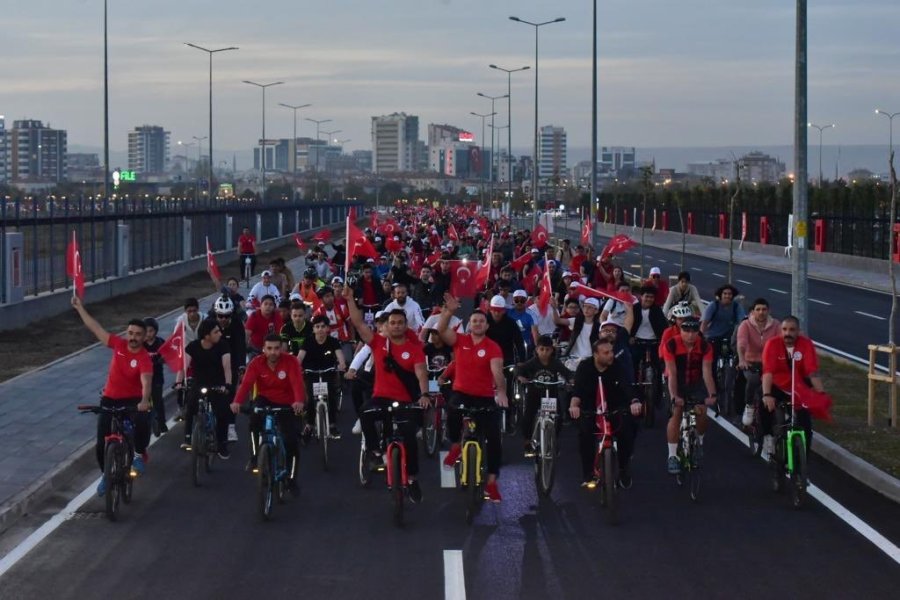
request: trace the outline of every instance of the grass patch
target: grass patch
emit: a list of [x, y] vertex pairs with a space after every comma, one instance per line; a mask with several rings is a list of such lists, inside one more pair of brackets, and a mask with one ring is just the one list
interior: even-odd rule
[[867, 426], [867, 405], [868, 389], [867, 368], [842, 362], [820, 354], [820, 370], [825, 388], [832, 397], [834, 404], [832, 408], [833, 422], [829, 423], [818, 421], [814, 422], [814, 429], [849, 451], [895, 477], [900, 478], [900, 429], [889, 427], [889, 383], [876, 383], [875, 427]]

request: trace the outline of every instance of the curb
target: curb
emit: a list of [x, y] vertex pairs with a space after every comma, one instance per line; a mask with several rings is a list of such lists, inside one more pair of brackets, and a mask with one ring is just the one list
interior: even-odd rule
[[827, 461], [858, 481], [881, 494], [896, 503], [900, 504], [900, 480], [881, 470], [828, 439], [816, 431], [812, 441], [812, 450]]

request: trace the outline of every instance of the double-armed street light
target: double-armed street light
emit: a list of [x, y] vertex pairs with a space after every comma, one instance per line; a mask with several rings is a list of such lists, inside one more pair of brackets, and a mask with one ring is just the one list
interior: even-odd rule
[[833, 128], [837, 125], [831, 124], [822, 126], [809, 122], [807, 127], [817, 129], [819, 133], [819, 187], [821, 188], [823, 184], [822, 152], [823, 146], [823, 131], [829, 129]]
[[243, 79], [243, 83], [260, 88], [262, 92], [262, 133], [260, 161], [261, 169], [261, 186], [260, 197], [261, 201], [265, 201], [266, 179], [266, 141], [265, 118], [265, 93], [267, 88], [270, 87], [283, 84], [284, 82], [280, 81], [263, 84], [256, 82]]
[[293, 114], [293, 141], [291, 145], [293, 150], [292, 163], [292, 183], [291, 187], [292, 193], [292, 201], [296, 200], [296, 175], [297, 153], [297, 112], [298, 110], [312, 106], [311, 104], [293, 105], [282, 103], [278, 105], [292, 110]]
[[508, 174], [507, 197], [507, 202], [511, 202], [512, 198], [512, 175], [513, 171], [512, 164], [511, 141], [511, 124], [512, 120], [511, 105], [511, 77], [512, 73], [529, 70], [531, 66], [525, 66], [513, 69], [507, 69], [494, 64], [490, 64], [489, 68], [503, 72], [507, 74], [508, 84], [508, 90], [507, 94], [508, 104], [508, 121], [507, 125], [508, 129]]

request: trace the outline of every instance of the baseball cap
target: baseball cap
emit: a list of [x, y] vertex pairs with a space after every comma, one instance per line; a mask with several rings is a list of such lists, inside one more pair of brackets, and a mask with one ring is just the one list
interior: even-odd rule
[[271, 277], [272, 273], [268, 270], [264, 270], [260, 275], [264, 277], [267, 276]]
[[376, 236], [375, 238], [375, 242], [379, 242], [383, 240], [382, 239], [380, 236]]
[[538, 253], [540, 252], [539, 249], [535, 248], [531, 248], [531, 253]]
[[289, 299], [291, 301], [298, 301], [302, 300], [302, 296], [298, 293], [294, 292], [290, 294]]
[[651, 268], [649, 273], [651, 276], [656, 275], [661, 275], [661, 271], [658, 267], [655, 267]]
[[569, 271], [565, 271], [561, 274], [563, 278], [567, 277], [571, 277], [574, 275]]
[[517, 289], [513, 294], [513, 298], [518, 298], [520, 297], [525, 298], [529, 297], [526, 291], [521, 289]]
[[367, 263], [373, 263], [376, 261], [371, 257], [366, 260]]
[[608, 326], [612, 326], [619, 327], [619, 324], [613, 320], [607, 319], [607, 320], [601, 323], [600, 327], [601, 329]]
[[490, 308], [501, 308], [506, 309], [506, 300], [500, 295], [496, 295], [491, 298], [490, 303]]
[[579, 284], [575, 281], [574, 281], [570, 283], [569, 287], [572, 288], [577, 288]]
[[339, 276], [336, 276], [332, 278], [332, 283], [343, 283], [343, 279]]
[[588, 298], [584, 301], [584, 305], [587, 306], [589, 305], [595, 308], [599, 309], [600, 305], [599, 300], [596, 298]]

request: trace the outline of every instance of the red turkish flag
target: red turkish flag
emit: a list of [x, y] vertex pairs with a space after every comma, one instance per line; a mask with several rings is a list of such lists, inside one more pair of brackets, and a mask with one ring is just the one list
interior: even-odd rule
[[371, 214], [370, 228], [374, 231], [378, 230], [378, 215], [377, 211], [373, 211]]
[[331, 231], [328, 229], [323, 229], [313, 235], [311, 239], [318, 242], [327, 242], [331, 237]]
[[439, 248], [425, 259], [425, 263], [433, 267], [441, 258], [443, 253]]
[[472, 269], [477, 269], [476, 264], [464, 259], [451, 261], [449, 268], [451, 282], [450, 285], [450, 293], [457, 298], [465, 298], [474, 297], [478, 289], [475, 274]]
[[609, 292], [593, 288], [580, 283], [578, 283], [574, 289], [575, 293], [581, 295], [598, 298], [611, 299], [618, 301], [634, 303], [635, 299], [634, 296], [629, 292], [620, 295], [618, 292]]
[[181, 319], [172, 335], [160, 349], [158, 353], [164, 360], [169, 368], [176, 373], [184, 369], [184, 321]]
[[612, 238], [601, 254], [601, 256], [613, 256], [624, 252], [637, 245], [635, 241], [623, 234], [618, 234]]
[[537, 305], [541, 315], [545, 315], [549, 305], [552, 295], [552, 287], [549, 269], [545, 269], [540, 284], [540, 290]]
[[300, 233], [295, 233], [294, 236], [294, 240], [298, 248], [301, 252], [306, 250], [306, 245], [299, 234]]
[[399, 231], [399, 226], [394, 219], [389, 219], [385, 223], [379, 226], [378, 230], [386, 237], [390, 238], [394, 233]]
[[523, 281], [523, 287], [530, 296], [534, 296], [536, 292], [543, 273], [542, 268], [536, 263], [532, 268], [530, 268], [527, 275]]
[[511, 264], [511, 267], [515, 272], [519, 272], [531, 261], [532, 257], [532, 253], [530, 251], [514, 259]]
[[390, 238], [385, 242], [385, 246], [388, 251], [394, 253], [398, 252], [402, 250], [403, 246], [402, 242], [398, 239], [394, 238]]
[[493, 245], [494, 239], [492, 235], [491, 237], [488, 248], [483, 260], [480, 265], [476, 277], [476, 283], [475, 285], [476, 289], [484, 289], [487, 285], [491, 269], [491, 259], [493, 252]]
[[547, 230], [544, 226], [539, 224], [535, 228], [532, 232], [531, 237], [532, 242], [537, 248], [542, 248], [547, 245], [549, 238]]
[[365, 235], [353, 222], [348, 219], [347, 228], [347, 258], [358, 257], [377, 259], [379, 255], [377, 251]]
[[830, 422], [832, 418], [830, 411], [833, 402], [831, 396], [824, 392], [819, 392], [799, 381], [795, 385], [795, 403], [809, 411], [810, 415], [814, 418]]
[[447, 234], [449, 238], [454, 241], [459, 241], [459, 236], [455, 226], [451, 223], [447, 230]]
[[590, 245], [592, 229], [591, 222], [590, 214], [589, 211], [582, 227], [581, 238], [581, 244], [585, 246]]
[[83, 300], [85, 291], [85, 280], [82, 265], [81, 257], [77, 242], [75, 230], [73, 230], [71, 239], [67, 248], [67, 276], [73, 280], [73, 293]]
[[212, 251], [210, 243], [207, 235], [206, 240], [206, 245], [207, 267], [210, 274], [213, 279], [217, 280], [221, 280], [220, 272], [216, 263], [214, 255]]

